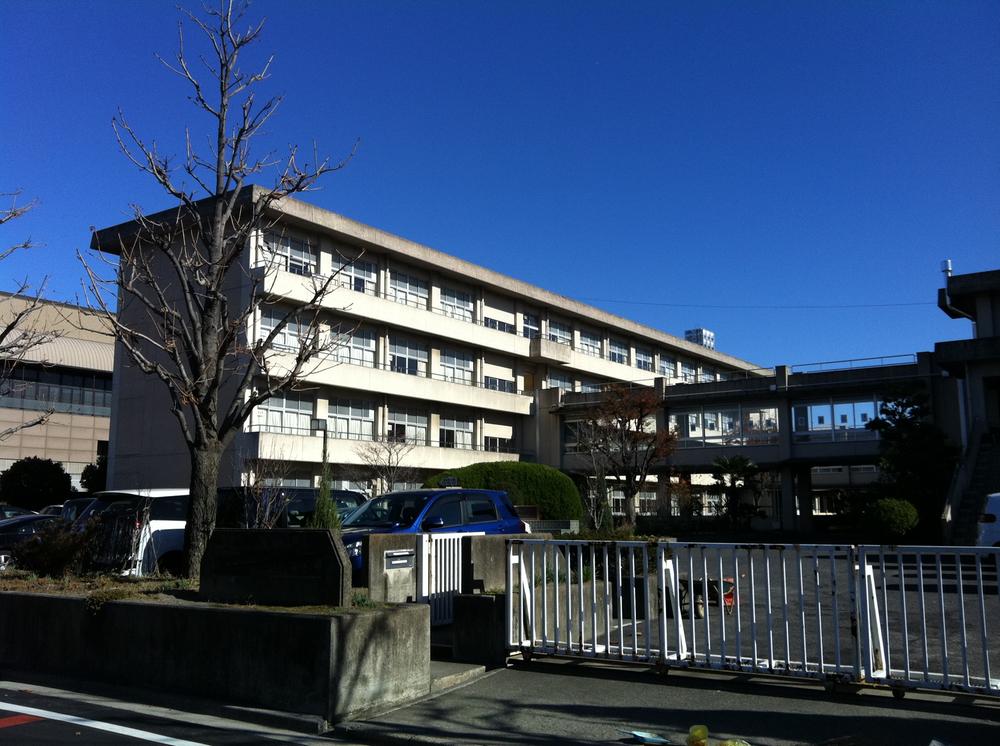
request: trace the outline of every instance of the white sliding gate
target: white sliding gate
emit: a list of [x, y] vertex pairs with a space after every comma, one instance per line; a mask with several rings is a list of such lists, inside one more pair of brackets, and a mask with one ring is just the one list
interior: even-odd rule
[[1000, 595], [996, 586], [1000, 550], [987, 548], [710, 544], [538, 540], [508, 541], [508, 647], [529, 654], [546, 654], [655, 663], [663, 666], [703, 668], [806, 677], [833, 681], [881, 683], [901, 692], [909, 688], [942, 688], [1000, 697], [1000, 683], [990, 672], [1000, 653]]
[[417, 545], [417, 593], [419, 600], [431, 604], [431, 625], [439, 625], [450, 624], [453, 620], [454, 596], [462, 591], [463, 552], [463, 537], [482, 536], [485, 532], [469, 532], [467, 533], [423, 533], [418, 536]]

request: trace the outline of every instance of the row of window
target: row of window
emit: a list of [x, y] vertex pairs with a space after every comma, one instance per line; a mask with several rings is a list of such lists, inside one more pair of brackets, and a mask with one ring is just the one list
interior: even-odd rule
[[[441, 417], [435, 442], [429, 440], [428, 414], [424, 411], [390, 406], [387, 415], [385, 437], [394, 441], [451, 448], [474, 449], [474, 422], [469, 419]], [[314, 434], [313, 421], [314, 402], [312, 395], [304, 392], [287, 392], [270, 398], [255, 409], [253, 423], [255, 429], [267, 432], [303, 435]], [[329, 437], [352, 440], [374, 440], [376, 431], [375, 427], [376, 415], [374, 402], [361, 399], [336, 398], [328, 400], [327, 431]], [[483, 448], [488, 451], [511, 452], [513, 448], [512, 439], [486, 436]]]
[[86, 373], [75, 370], [46, 368], [23, 364], [15, 367], [10, 376], [0, 383], [0, 407], [40, 411], [51, 409], [57, 412], [101, 416], [110, 416], [111, 400], [111, 374]]
[[[697, 364], [682, 362], [679, 374], [676, 360], [665, 354], [661, 354], [658, 369], [654, 371], [654, 354], [652, 350], [636, 347], [634, 363], [631, 359], [631, 347], [622, 340], [611, 338], [608, 343], [607, 360], [624, 365], [633, 365], [638, 369], [687, 382], [725, 380], [725, 374], [706, 368], [699, 372]], [[317, 252], [305, 241], [283, 235], [269, 234], [265, 237], [265, 264], [299, 274], [314, 274], [318, 271]], [[351, 259], [337, 254], [333, 262], [333, 270], [340, 284], [359, 292], [376, 294], [377, 264], [363, 258]], [[391, 300], [411, 306], [425, 309], [429, 307], [430, 289], [428, 281], [393, 268], [389, 273], [388, 287], [384, 295]], [[475, 319], [475, 300], [469, 292], [443, 286], [440, 293], [439, 313], [470, 322]], [[577, 352], [603, 358], [602, 335], [592, 330], [580, 329]], [[550, 319], [547, 328], [546, 339], [569, 346], [573, 345], [573, 326], [565, 322]], [[522, 314], [522, 336], [535, 339], [541, 336], [541, 318], [539, 314], [527, 312]], [[483, 325], [505, 333], [517, 334], [515, 324], [484, 316]]]

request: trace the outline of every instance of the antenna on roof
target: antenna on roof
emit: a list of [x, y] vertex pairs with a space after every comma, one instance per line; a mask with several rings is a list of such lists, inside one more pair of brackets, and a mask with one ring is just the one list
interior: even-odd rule
[[941, 262], [941, 271], [944, 275], [946, 279], [953, 275], [952, 262], [950, 259], [946, 259]]

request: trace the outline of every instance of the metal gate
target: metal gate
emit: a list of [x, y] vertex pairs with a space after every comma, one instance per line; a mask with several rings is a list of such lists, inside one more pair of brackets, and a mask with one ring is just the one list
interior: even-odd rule
[[462, 591], [463, 537], [484, 535], [484, 531], [467, 533], [425, 533], [418, 536], [417, 545], [417, 593], [419, 600], [431, 604], [431, 625], [452, 624], [454, 596]]
[[1000, 697], [1000, 682], [991, 675], [990, 661], [1000, 656], [1000, 596], [996, 587], [1000, 550], [987, 548], [901, 547], [888, 548], [846, 545], [771, 545], [561, 541], [557, 540], [511, 540], [508, 544], [508, 644], [513, 651], [644, 662], [660, 665], [786, 675], [836, 681], [882, 683], [901, 691], [908, 688], [944, 688]]

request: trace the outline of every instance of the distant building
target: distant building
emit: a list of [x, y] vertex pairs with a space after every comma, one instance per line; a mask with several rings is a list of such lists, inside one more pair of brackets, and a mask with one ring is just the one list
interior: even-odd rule
[[[7, 469], [14, 461], [31, 456], [46, 458], [62, 463], [77, 489], [83, 468], [96, 461], [98, 455], [107, 451], [109, 433], [114, 345], [105, 333], [105, 324], [97, 313], [69, 304], [45, 301], [28, 321], [38, 329], [57, 333], [57, 338], [31, 349], [0, 384], [0, 431], [34, 419], [41, 413], [52, 409], [53, 413], [45, 424], [17, 431], [0, 442], [0, 471]], [[0, 292], [0, 324], [4, 324], [32, 301]]]
[[713, 331], [703, 328], [696, 328], [685, 331], [685, 337], [686, 341], [694, 343], [713, 350], [715, 349], [715, 335]]

